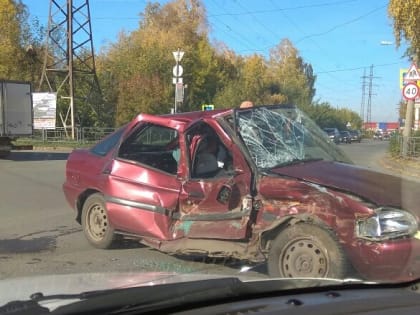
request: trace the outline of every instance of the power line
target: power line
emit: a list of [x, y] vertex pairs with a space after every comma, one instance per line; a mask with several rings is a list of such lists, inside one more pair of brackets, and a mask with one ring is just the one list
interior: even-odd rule
[[[364, 69], [368, 66], [358, 66], [360, 67], [348, 68], [332, 70], [317, 72], [317, 74], [325, 74], [337, 72], [343, 72], [354, 71]], [[401, 63], [399, 62], [393, 62], [395, 63], [378, 64], [374, 66], [376, 67], [382, 67], [396, 65]]]
[[313, 33], [315, 34], [308, 35], [295, 42], [298, 43], [304, 40], [312, 37], [316, 37], [325, 35], [332, 32], [337, 29], [344, 26], [354, 23], [378, 11], [386, 7], [388, 5], [383, 5], [381, 6], [376, 8], [368, 12], [367, 13], [345, 22], [334, 26], [328, 30], [320, 33]]
[[274, 10], [261, 10], [249, 11], [238, 13], [229, 13], [217, 14], [209, 15], [209, 17], [222, 16], [239, 16], [244, 15], [263, 14], [277, 12], [303, 9], [321, 7], [338, 5], [353, 2], [360, 1], [358, 0], [347, 0], [343, 1], [329, 2], [324, 3], [307, 5], [303, 5], [299, 6], [283, 8], [278, 8], [278, 7]]
[[[233, 30], [231, 26], [222, 21], [220, 18], [216, 17], [214, 17], [215, 19], [219, 21], [220, 22], [215, 24], [218, 26], [220, 25], [218, 24], [222, 24], [224, 25], [226, 29], [228, 29], [230, 33], [226, 32], [226, 30], [221, 28], [219, 28], [221, 31], [230, 36], [235, 35], [235, 37], [248, 47], [250, 48], [250, 51], [255, 51], [254, 45], [250, 42], [248, 38], [237, 32]], [[212, 1], [215, 3], [215, 1], [213, 0]]]
[[[298, 31], [304, 35], [306, 35], [305, 31], [296, 23], [283, 11], [281, 11], [282, 14]], [[310, 38], [311, 42], [313, 42], [318, 48], [321, 51], [326, 55], [328, 56], [329, 54], [312, 38]], [[276, 8], [277, 8], [277, 4], [273, 1], [275, 0], [270, 0], [271, 4]], [[338, 78], [330, 74], [329, 75], [330, 77], [336, 80], [340, 80]], [[330, 59], [332, 59], [331, 56]]]
[[[236, 5], [237, 5], [252, 16], [255, 21], [267, 31], [268, 31], [269, 34], [273, 34], [273, 30], [268, 27], [263, 23], [259, 21], [255, 15], [249, 11], [242, 5], [241, 5], [239, 1], [235, 1]], [[269, 41], [265, 39], [268, 43]]]

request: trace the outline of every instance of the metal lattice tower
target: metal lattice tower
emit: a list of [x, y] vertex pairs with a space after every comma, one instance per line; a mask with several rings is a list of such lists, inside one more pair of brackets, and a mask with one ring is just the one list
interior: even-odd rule
[[368, 98], [367, 109], [366, 118], [366, 122], [370, 123], [371, 121], [371, 108], [372, 94], [373, 96], [372, 89], [372, 82], [374, 77], [373, 76], [373, 65], [371, 65], [370, 68], [369, 82], [368, 91]]
[[[75, 139], [75, 121], [77, 105], [83, 103], [88, 104], [83, 108], [88, 108], [97, 116], [100, 111], [95, 104], [102, 104], [102, 97], [96, 73], [89, 4], [89, 0], [50, 0], [47, 38], [45, 45], [45, 56], [42, 74], [38, 90], [46, 89], [57, 94], [57, 102], [69, 102], [65, 115], [61, 111], [59, 115], [62, 123], [66, 130], [71, 126], [71, 138]], [[83, 120], [83, 113], [77, 115], [79, 120]]]
[[365, 118], [364, 117], [365, 103], [366, 87], [366, 83], [365, 79], [367, 78], [366, 73], [366, 69], [364, 69], [364, 72], [362, 78], [362, 96], [361, 105], [360, 116], [363, 122]]

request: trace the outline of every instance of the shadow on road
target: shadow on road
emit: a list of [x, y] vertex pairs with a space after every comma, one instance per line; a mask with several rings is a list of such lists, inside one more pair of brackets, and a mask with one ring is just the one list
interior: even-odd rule
[[39, 152], [29, 151], [31, 152], [25, 151], [18, 151], [16, 152], [12, 152], [5, 158], [2, 159], [4, 160], [19, 161], [36, 161], [57, 160], [67, 160], [69, 153], [67, 152]]
[[141, 248], [145, 248], [146, 246], [135, 240], [127, 239], [117, 238], [114, 242], [112, 247], [111, 250], [121, 250], [128, 249]]

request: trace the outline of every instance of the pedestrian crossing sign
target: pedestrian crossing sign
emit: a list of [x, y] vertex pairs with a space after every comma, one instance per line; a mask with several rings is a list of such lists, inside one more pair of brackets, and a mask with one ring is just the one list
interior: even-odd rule
[[408, 81], [415, 81], [420, 80], [420, 75], [418, 70], [415, 64], [411, 64], [413, 65], [408, 69], [407, 75], [406, 73], [405, 80]]

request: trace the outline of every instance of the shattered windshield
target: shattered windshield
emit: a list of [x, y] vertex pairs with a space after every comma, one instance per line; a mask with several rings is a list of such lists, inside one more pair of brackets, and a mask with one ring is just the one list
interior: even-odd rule
[[236, 116], [239, 133], [247, 148], [250, 155], [258, 168], [265, 169], [281, 166], [300, 161], [319, 160], [325, 160], [352, 163], [338, 147], [331, 142], [325, 134], [310, 118], [297, 108], [290, 106], [265, 106], [244, 110], [238, 110]]

